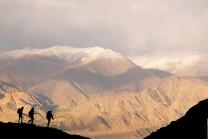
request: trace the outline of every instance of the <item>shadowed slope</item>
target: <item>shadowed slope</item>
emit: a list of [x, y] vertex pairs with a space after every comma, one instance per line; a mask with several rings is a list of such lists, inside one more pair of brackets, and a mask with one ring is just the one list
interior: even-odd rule
[[46, 139], [89, 139], [84, 137], [83, 137], [75, 135], [70, 135], [59, 130], [52, 128], [39, 127], [34, 125], [25, 124], [7, 123], [0, 123], [0, 138], [5, 139], [25, 139], [41, 139], [39, 138]]
[[207, 127], [208, 109], [208, 99], [205, 100], [200, 102], [189, 110], [185, 115], [185, 116], [176, 121], [173, 122], [169, 125], [160, 129], [156, 132], [153, 133], [149, 136], [145, 138], [147, 139], [180, 139], [184, 138], [199, 139], [207, 139]]

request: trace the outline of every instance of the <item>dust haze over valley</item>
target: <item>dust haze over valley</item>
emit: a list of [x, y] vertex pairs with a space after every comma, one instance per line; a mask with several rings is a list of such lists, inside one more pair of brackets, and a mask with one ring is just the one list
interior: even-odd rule
[[[35, 117], [35, 124], [42, 126], [46, 125], [45, 113], [52, 109], [55, 120], [51, 122], [51, 126], [62, 130], [68, 133], [99, 139], [142, 139], [157, 130], [182, 117], [189, 109], [200, 101], [208, 98], [208, 49], [207, 30], [208, 18], [208, 2], [204, 0], [136, 0], [95, 0], [91, 1], [71, 0], [12, 0], [0, 0], [0, 122], [17, 122], [17, 108], [24, 106], [27, 113], [33, 105], [37, 113]], [[24, 121], [29, 120], [26, 115]]]

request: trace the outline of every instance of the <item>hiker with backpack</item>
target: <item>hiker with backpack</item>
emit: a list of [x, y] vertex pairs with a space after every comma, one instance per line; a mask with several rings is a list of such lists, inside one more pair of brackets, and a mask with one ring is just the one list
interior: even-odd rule
[[[20, 107], [22, 108], [18, 108], [17, 112], [19, 117], [18, 122], [19, 123], [23, 123], [23, 115], [26, 115], [23, 113], [24, 107]], [[30, 120], [27, 122], [33, 124], [34, 122], [34, 114], [36, 114], [33, 106], [30, 111], [28, 113]], [[50, 122], [51, 124], [51, 119], [54, 120], [53, 116], [52, 111], [48, 111], [46, 114], [46, 118], [48, 121], [47, 126], [49, 129]]]
[[49, 127], [51, 120], [52, 118], [54, 120], [53, 116], [52, 111], [48, 111], [46, 115], [46, 117], [48, 121], [47, 127]]
[[19, 117], [18, 123], [21, 123], [19, 122], [23, 123], [23, 113], [24, 107], [20, 107], [22, 108], [18, 108], [17, 112]]
[[28, 114], [30, 119], [28, 122], [29, 123], [33, 124], [34, 120], [34, 114], [36, 114], [34, 110], [34, 107], [32, 107]]

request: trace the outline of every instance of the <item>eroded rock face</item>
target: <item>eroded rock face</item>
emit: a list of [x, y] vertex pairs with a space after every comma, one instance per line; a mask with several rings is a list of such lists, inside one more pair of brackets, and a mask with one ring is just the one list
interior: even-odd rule
[[[53, 121], [52, 126], [58, 127], [70, 133], [75, 133], [87, 136], [102, 138], [124, 138], [128, 137], [133, 139], [136, 138], [142, 138], [161, 127], [166, 125], [172, 121], [177, 119], [184, 115], [187, 110], [201, 100], [208, 98], [207, 92], [208, 88], [206, 85], [196, 80], [173, 77], [169, 77], [156, 86], [137, 93], [126, 92], [115, 94], [92, 97], [67, 109], [60, 106], [56, 107], [54, 113], [55, 121]], [[36, 116], [36, 122], [44, 124], [45, 120], [45, 111], [46, 109], [45, 104], [50, 102], [44, 102], [35, 96], [25, 92], [13, 85], [5, 82], [1, 82], [0, 91], [2, 97], [0, 100], [0, 116], [1, 120], [6, 122], [17, 121], [17, 116], [16, 111], [18, 107], [25, 106], [25, 112], [26, 114], [33, 105], [35, 105], [37, 112], [42, 116]], [[56, 100], [61, 99], [57, 95]], [[24, 118], [27, 122], [27, 117]]]
[[[44, 119], [42, 118], [45, 116], [44, 111], [44, 107], [36, 97], [28, 93], [26, 93], [21, 89], [20, 89], [16, 86], [10, 83], [5, 83], [7, 82], [0, 81], [0, 97], [1, 95], [0, 102], [0, 117], [1, 121], [8, 122], [16, 122], [18, 119], [17, 113], [17, 109], [23, 106], [25, 107], [24, 112], [27, 116], [29, 110], [34, 106], [38, 115], [38, 116], [36, 120]], [[29, 117], [25, 116], [25, 123], [28, 118]]]
[[201, 100], [208, 98], [208, 87], [204, 84], [196, 80], [172, 77], [166, 79], [159, 85], [155, 87], [147, 89], [142, 92], [137, 93], [133, 93], [125, 92], [127, 93], [116, 94], [109, 96], [104, 96], [90, 99], [75, 107], [70, 110], [71, 118], [67, 120], [65, 119], [64, 125], [68, 127], [66, 130], [73, 131], [80, 134], [98, 137], [103, 138], [125, 138], [124, 133], [128, 134], [129, 138], [142, 138], [148, 135], [161, 127], [166, 125], [172, 121], [177, 119], [183, 116], [189, 108], [196, 104]]
[[208, 113], [207, 108], [208, 110], [208, 99], [207, 99], [200, 102], [196, 105], [194, 106], [190, 109], [188, 111], [184, 116], [176, 121], [171, 122], [167, 127], [164, 127], [153, 133], [149, 136], [144, 139], [156, 139], [161, 138], [159, 139], [164, 139], [171, 138], [169, 139], [181, 138], [204, 139], [208, 138], [207, 137], [207, 123]]

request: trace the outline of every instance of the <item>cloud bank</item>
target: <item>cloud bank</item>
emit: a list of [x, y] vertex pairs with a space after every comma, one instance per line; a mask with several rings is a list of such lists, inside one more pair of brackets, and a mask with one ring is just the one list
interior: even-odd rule
[[197, 51], [208, 51], [207, 43], [208, 45], [208, 30], [207, 26], [208, 22], [208, 0], [122, 0], [0, 0], [0, 50], [4, 50], [29, 47], [38, 47], [36, 48], [48, 47], [54, 45], [66, 45], [79, 47], [100, 46], [105, 48], [109, 48], [127, 55], [135, 56], [140, 54], [157, 52], [157, 53]]

